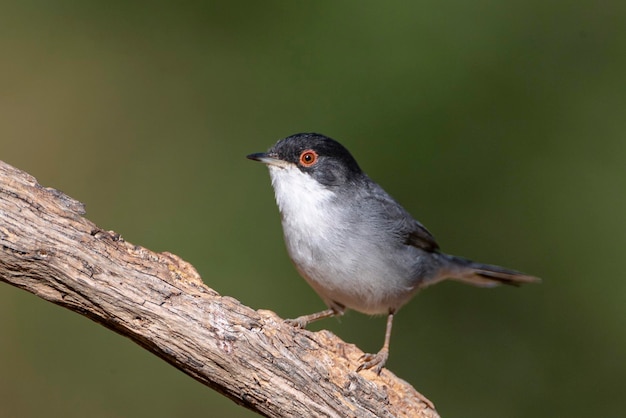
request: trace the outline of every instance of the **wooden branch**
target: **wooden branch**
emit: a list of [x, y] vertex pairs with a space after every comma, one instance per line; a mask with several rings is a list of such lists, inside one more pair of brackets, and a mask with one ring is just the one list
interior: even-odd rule
[[85, 316], [130, 339], [192, 377], [251, 410], [270, 417], [438, 417], [433, 405], [408, 384], [385, 369], [379, 377], [371, 371], [355, 372], [362, 352], [353, 345], [345, 343], [328, 331], [314, 332], [292, 328], [271, 311], [256, 311], [207, 287], [191, 265], [171, 253], [156, 253], [125, 241], [116, 233], [102, 230], [82, 216], [85, 212], [82, 204], [57, 190], [40, 186], [33, 177], [0, 161], [0, 280]]

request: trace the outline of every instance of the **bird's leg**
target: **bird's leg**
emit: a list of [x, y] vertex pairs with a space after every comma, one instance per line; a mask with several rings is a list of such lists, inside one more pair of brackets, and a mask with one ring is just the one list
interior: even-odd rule
[[304, 328], [310, 323], [322, 319], [330, 317], [339, 315], [343, 315], [344, 311], [343, 307], [339, 308], [331, 307], [331, 308], [315, 313], [307, 315], [304, 315], [294, 319], [287, 319], [285, 322], [296, 327], [300, 328]]
[[364, 362], [355, 370], [358, 372], [364, 369], [369, 369], [373, 368], [376, 374], [379, 374], [387, 361], [389, 354], [389, 348], [394, 312], [390, 311], [388, 316], [387, 321], [384, 344], [380, 351], [375, 354], [364, 354], [360, 359]]

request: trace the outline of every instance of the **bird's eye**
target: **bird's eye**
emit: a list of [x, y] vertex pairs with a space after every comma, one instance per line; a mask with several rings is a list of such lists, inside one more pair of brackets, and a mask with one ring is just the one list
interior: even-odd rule
[[312, 166], [316, 163], [318, 158], [318, 154], [315, 151], [311, 150], [306, 150], [301, 153], [299, 160], [302, 166], [308, 167]]

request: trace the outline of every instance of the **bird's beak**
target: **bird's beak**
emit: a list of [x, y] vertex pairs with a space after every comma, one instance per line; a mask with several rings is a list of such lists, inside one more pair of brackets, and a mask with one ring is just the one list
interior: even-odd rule
[[268, 165], [275, 166], [283, 168], [289, 166], [289, 163], [276, 157], [275, 155], [268, 153], [255, 153], [253, 154], [247, 155], [247, 158], [252, 160], [261, 162]]

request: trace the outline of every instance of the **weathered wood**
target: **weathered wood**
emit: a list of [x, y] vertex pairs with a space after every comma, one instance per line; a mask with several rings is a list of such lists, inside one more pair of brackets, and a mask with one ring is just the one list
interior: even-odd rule
[[407, 383], [384, 369], [379, 377], [371, 371], [355, 372], [362, 351], [326, 331], [314, 332], [292, 328], [271, 311], [254, 311], [228, 296], [222, 296], [205, 285], [193, 266], [173, 254], [157, 253], [125, 241], [116, 233], [102, 230], [82, 216], [85, 212], [81, 203], [54, 189], [41, 187], [33, 177], [0, 161], [0, 280], [85, 316], [125, 336], [194, 378], [253, 411], [272, 417], [332, 416], [343, 417], [438, 417], [432, 404]]

